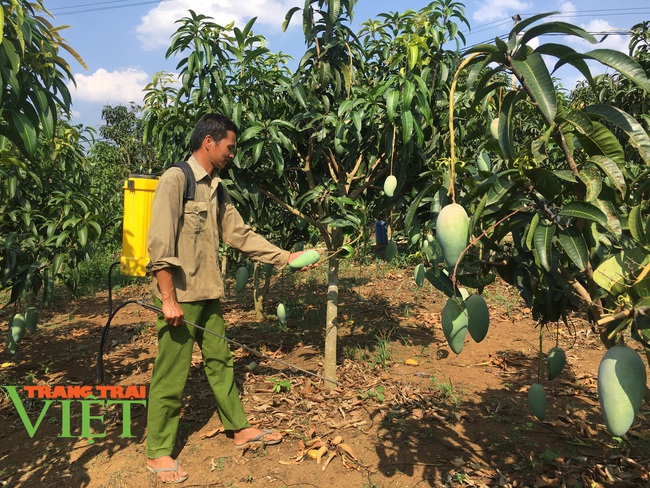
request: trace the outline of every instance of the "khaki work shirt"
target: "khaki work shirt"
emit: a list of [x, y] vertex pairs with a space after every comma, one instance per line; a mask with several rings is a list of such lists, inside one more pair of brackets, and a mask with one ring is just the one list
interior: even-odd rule
[[[229, 246], [237, 249], [253, 260], [282, 267], [287, 264], [290, 253], [271, 244], [245, 224], [241, 216], [234, 206], [224, 186], [222, 193], [224, 201], [217, 206], [217, 188], [221, 180], [218, 176], [209, 176], [193, 155], [188, 161], [196, 179], [196, 190], [195, 199], [183, 203], [183, 195], [185, 188], [185, 176], [180, 168], [171, 168], [164, 172], [157, 185], [153, 200], [150, 227], [148, 233], [148, 251], [150, 259], [148, 270], [153, 273], [164, 268], [171, 268], [178, 303], [222, 298], [224, 293], [223, 279], [219, 266], [219, 244], [221, 240]], [[153, 293], [161, 299], [160, 290], [156, 282]]]

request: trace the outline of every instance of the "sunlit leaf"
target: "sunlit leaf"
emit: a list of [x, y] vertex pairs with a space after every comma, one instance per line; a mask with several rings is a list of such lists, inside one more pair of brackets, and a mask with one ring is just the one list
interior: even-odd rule
[[591, 203], [598, 207], [606, 216], [608, 225], [605, 227], [619, 239], [622, 235], [622, 227], [616, 209], [615, 205], [609, 200], [604, 200], [598, 199]]
[[650, 93], [650, 83], [647, 75], [645, 71], [634, 59], [620, 51], [609, 49], [595, 49], [584, 54], [583, 56], [588, 59], [594, 59], [614, 69], [632, 81], [645, 91]]
[[598, 207], [586, 202], [574, 201], [566, 204], [559, 213], [560, 216], [566, 216], [595, 221], [604, 226], [607, 226], [607, 219], [604, 213]]
[[524, 60], [513, 60], [512, 64], [522, 75], [523, 81], [530, 90], [538, 109], [541, 111], [549, 125], [554, 121], [557, 108], [555, 87], [542, 56], [536, 53], [529, 53]]
[[627, 187], [625, 177], [618, 165], [612, 160], [604, 156], [596, 155], [598, 156], [593, 156], [588, 160], [598, 166], [606, 175], [615, 187], [620, 193], [623, 198], [627, 190]]
[[598, 104], [593, 106], [587, 107], [584, 112], [601, 116], [609, 122], [614, 124], [624, 131], [629, 137], [630, 144], [638, 150], [639, 154], [646, 163], [650, 165], [650, 138], [642, 125], [626, 112], [615, 107], [603, 104]]
[[650, 262], [650, 253], [642, 248], [633, 248], [635, 249], [625, 250], [614, 256], [604, 261], [594, 270], [593, 277], [594, 281], [601, 287], [616, 296], [624, 292], [627, 286], [631, 285], [632, 279], [640, 269]]
[[576, 137], [589, 156], [603, 155], [608, 157], [620, 165], [625, 165], [625, 155], [622, 147], [614, 134], [601, 123], [593, 121], [593, 131], [589, 133], [585, 133], [581, 132], [579, 127]]
[[580, 170], [578, 176], [585, 185], [586, 189], [586, 193], [585, 200], [589, 202], [596, 199], [599, 195], [602, 189], [602, 177], [595, 165], [584, 165]]

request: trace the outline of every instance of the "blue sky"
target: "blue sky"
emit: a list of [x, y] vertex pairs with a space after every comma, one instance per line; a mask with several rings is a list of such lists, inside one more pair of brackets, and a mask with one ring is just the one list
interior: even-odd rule
[[[253, 32], [266, 36], [271, 51], [282, 51], [298, 58], [305, 52], [299, 13], [286, 33], [280, 30], [285, 14], [292, 6], [304, 6], [304, 0], [176, 0], [155, 1], [135, 0], [45, 0], [45, 6], [55, 17], [53, 24], [70, 26], [61, 33], [71, 46], [78, 52], [87, 64], [88, 71], [69, 57], [77, 85], [76, 89], [71, 86], [73, 100], [74, 122], [95, 127], [101, 126], [101, 110], [104, 105], [142, 103], [142, 90], [154, 73], [161, 71], [174, 72], [175, 62], [166, 61], [164, 55], [175, 28], [174, 21], [186, 15], [188, 9], [213, 17], [214, 21], [223, 25], [233, 21], [241, 27], [254, 16], [258, 17]], [[560, 20], [579, 25], [592, 33], [611, 33], [601, 46], [627, 52], [628, 37], [619, 34], [636, 23], [650, 19], [650, 8], [646, 0], [629, 0], [612, 3], [604, 0], [481, 0], [465, 0], [465, 15], [472, 29], [462, 28], [469, 45], [487, 41], [492, 43], [495, 37], [509, 33], [513, 23], [512, 16], [519, 14], [523, 18], [540, 12], [561, 11]], [[359, 0], [354, 11], [355, 25], [380, 13], [420, 9], [430, 2], [423, 0]], [[579, 50], [594, 48], [566, 38], [566, 43]], [[567, 87], [575, 82], [568, 74], [564, 82]]]

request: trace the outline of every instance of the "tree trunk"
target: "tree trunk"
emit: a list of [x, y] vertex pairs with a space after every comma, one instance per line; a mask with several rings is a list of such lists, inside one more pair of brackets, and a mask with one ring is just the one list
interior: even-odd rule
[[[337, 350], [338, 324], [337, 322], [338, 310], [339, 259], [335, 256], [331, 256], [328, 261], [328, 289], [327, 298], [326, 321], [324, 363], [324, 377], [336, 382]], [[338, 249], [342, 243], [343, 239], [342, 232], [338, 229], [333, 229], [332, 234], [333, 249]], [[329, 388], [334, 388], [335, 384], [328, 381], [325, 386]]]
[[264, 272], [264, 281], [262, 284], [262, 275], [263, 265], [255, 262], [253, 281], [253, 290], [254, 308], [257, 320], [264, 320], [264, 312], [263, 308], [264, 304], [264, 299], [268, 292], [270, 285], [271, 274], [267, 272]]

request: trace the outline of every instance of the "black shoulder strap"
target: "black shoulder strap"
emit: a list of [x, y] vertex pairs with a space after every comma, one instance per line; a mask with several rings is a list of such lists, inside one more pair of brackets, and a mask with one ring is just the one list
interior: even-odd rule
[[[187, 161], [180, 161], [173, 164], [169, 167], [178, 167], [183, 171], [185, 178], [186, 184], [183, 197], [184, 201], [195, 200], [196, 182], [192, 169]], [[217, 188], [217, 206], [221, 204], [224, 200], [224, 189], [222, 184], [220, 181]]]
[[184, 201], [193, 200], [195, 199], [196, 181], [192, 169], [187, 161], [180, 161], [173, 164], [169, 167], [178, 167], [183, 171], [185, 178], [186, 183], [183, 197]]

